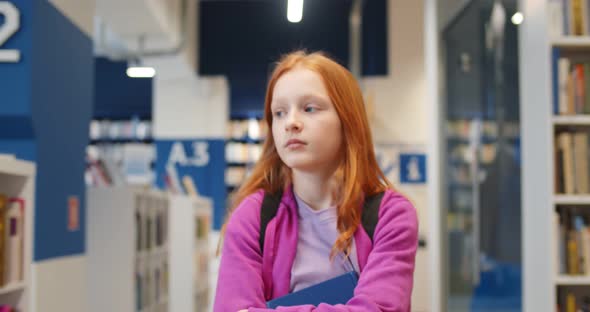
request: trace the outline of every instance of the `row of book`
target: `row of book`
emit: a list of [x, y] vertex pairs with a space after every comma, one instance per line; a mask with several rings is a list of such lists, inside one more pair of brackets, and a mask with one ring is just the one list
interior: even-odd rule
[[22, 282], [24, 278], [24, 240], [25, 204], [24, 200], [20, 198], [13, 198], [0, 194], [0, 288], [10, 284]]
[[585, 210], [576, 206], [560, 206], [556, 211], [554, 217], [554, 225], [556, 238], [557, 262], [556, 260], [558, 274], [575, 275], [583, 275], [590, 276], [590, 214]]
[[195, 239], [197, 243], [200, 242], [205, 242], [208, 240], [208, 236], [210, 229], [210, 216], [209, 214], [203, 215], [199, 214], [194, 218], [196, 218], [195, 229]]
[[139, 261], [136, 266], [135, 280], [136, 284], [136, 308], [138, 312], [157, 305], [167, 305], [167, 300], [169, 292], [169, 266], [166, 257], [162, 257], [160, 261], [145, 262]]
[[586, 0], [549, 0], [548, 4], [549, 20], [549, 32], [553, 37], [568, 36], [586, 36], [590, 35], [590, 1]]
[[554, 51], [557, 64], [554, 65], [556, 84], [554, 92], [554, 113], [560, 115], [590, 114], [590, 57], [586, 54], [570, 54], [567, 56], [562, 56], [560, 50]]
[[573, 286], [569, 286], [567, 287], [562, 287], [558, 288], [557, 297], [557, 303], [556, 312], [590, 312], [590, 292], [587, 287]]
[[262, 151], [262, 144], [252, 144], [244, 143], [228, 142], [225, 147], [226, 161], [232, 163], [253, 163], [257, 161], [261, 157]]
[[183, 175], [181, 179], [176, 166], [177, 165], [171, 164], [166, 166], [166, 171], [164, 177], [164, 182], [166, 190], [173, 194], [186, 195], [190, 196], [194, 198], [199, 196], [199, 192], [196, 184], [193, 179], [190, 175]]
[[238, 186], [244, 181], [246, 177], [248, 172], [248, 168], [246, 167], [241, 167], [237, 166], [239, 167], [227, 167], [225, 171], [225, 181], [226, 185], [231, 186]]
[[467, 164], [472, 163], [477, 155], [480, 164], [488, 164], [494, 161], [497, 151], [497, 144], [493, 143], [482, 144], [477, 151], [477, 153], [474, 152], [467, 142], [466, 144], [457, 144], [453, 146], [449, 152], [449, 161], [452, 163]]
[[135, 228], [136, 232], [136, 251], [146, 251], [161, 247], [166, 245], [168, 239], [167, 235], [168, 231], [168, 200], [154, 196], [138, 196], [137, 199], [135, 215], [136, 224]]
[[560, 131], [555, 134], [555, 155], [554, 159], [555, 163], [555, 191], [559, 194], [586, 194], [590, 193], [590, 185], [589, 177], [590, 173], [589, 158], [590, 157], [588, 140], [590, 136], [590, 129], [584, 128], [574, 128]]
[[155, 160], [155, 148], [152, 144], [132, 143], [125, 144], [105, 144], [88, 146], [86, 153], [86, 161], [87, 165], [85, 173], [85, 181], [87, 186], [93, 186], [102, 187], [109, 186], [138, 185], [151, 185], [154, 180], [154, 174], [152, 167]]
[[264, 120], [252, 119], [248, 119], [244, 120], [233, 120], [228, 123], [228, 128], [227, 130], [230, 138], [232, 139], [249, 140], [264, 140], [268, 134], [268, 130], [266, 124]]
[[[500, 127], [496, 121], [485, 121], [481, 121], [481, 136], [484, 137], [494, 138], [498, 137], [500, 130], [504, 136], [512, 138], [518, 137], [520, 132], [519, 124], [515, 122], [506, 122]], [[470, 137], [471, 129], [474, 125], [474, 120], [465, 119], [463, 120], [451, 120], [446, 123], [446, 133], [451, 137], [456, 137], [468, 139]]]
[[144, 121], [137, 119], [133, 119], [131, 120], [118, 121], [106, 120], [92, 120], [90, 124], [90, 129], [89, 133], [92, 140], [106, 140], [104, 141], [113, 140], [144, 140], [152, 137], [152, 125], [151, 121]]

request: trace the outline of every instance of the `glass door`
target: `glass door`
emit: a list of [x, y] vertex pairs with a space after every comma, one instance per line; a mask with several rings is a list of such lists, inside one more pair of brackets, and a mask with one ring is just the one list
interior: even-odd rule
[[445, 136], [446, 154], [443, 185], [445, 194], [446, 215], [447, 311], [521, 311], [521, 260], [520, 155], [517, 26], [511, 23], [510, 17], [516, 12], [516, 1], [475, 0], [468, 4], [446, 28], [443, 33], [446, 85], [445, 121], [446, 127]]

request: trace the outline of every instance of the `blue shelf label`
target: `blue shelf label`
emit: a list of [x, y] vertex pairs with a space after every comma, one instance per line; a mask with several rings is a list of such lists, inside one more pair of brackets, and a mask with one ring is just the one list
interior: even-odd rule
[[400, 169], [399, 171], [400, 175], [400, 183], [422, 184], [426, 182], [427, 175], [426, 168], [426, 154], [405, 154], [401, 153], [399, 157]]

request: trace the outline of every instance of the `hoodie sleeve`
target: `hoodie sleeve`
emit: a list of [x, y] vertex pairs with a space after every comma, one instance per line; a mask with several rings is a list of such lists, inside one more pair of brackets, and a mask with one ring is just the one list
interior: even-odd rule
[[399, 194], [388, 192], [383, 199], [379, 214], [379, 219], [374, 236], [374, 246], [367, 259], [367, 263], [360, 276], [358, 284], [354, 292], [354, 296], [344, 305], [333, 305], [321, 304], [316, 307], [309, 305], [305, 305], [289, 307], [280, 307], [275, 310], [270, 309], [250, 308], [248, 312], [266, 312], [270, 311], [289, 312], [342, 312], [346, 311], [355, 312], [410, 312], [415, 256], [418, 243], [418, 224], [416, 210], [410, 202]]
[[214, 303], [214, 312], [236, 312], [242, 309], [265, 306], [264, 293], [262, 275], [262, 258], [259, 246], [259, 229], [260, 225], [259, 214], [262, 197], [255, 194], [248, 197], [236, 208], [227, 224], [221, 255], [217, 287]]

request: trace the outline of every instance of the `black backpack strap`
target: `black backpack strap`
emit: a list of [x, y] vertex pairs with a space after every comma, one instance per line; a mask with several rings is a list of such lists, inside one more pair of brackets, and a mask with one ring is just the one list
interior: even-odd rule
[[361, 218], [362, 225], [364, 229], [370, 238], [373, 243], [373, 236], [378, 222], [380, 205], [385, 192], [381, 192], [367, 197], [366, 196], [365, 200]]
[[272, 194], [265, 192], [261, 208], [260, 217], [260, 227], [259, 240], [261, 255], [263, 254], [265, 238], [266, 230], [268, 224], [276, 215], [282, 198], [283, 192], [281, 189], [279, 192]]

